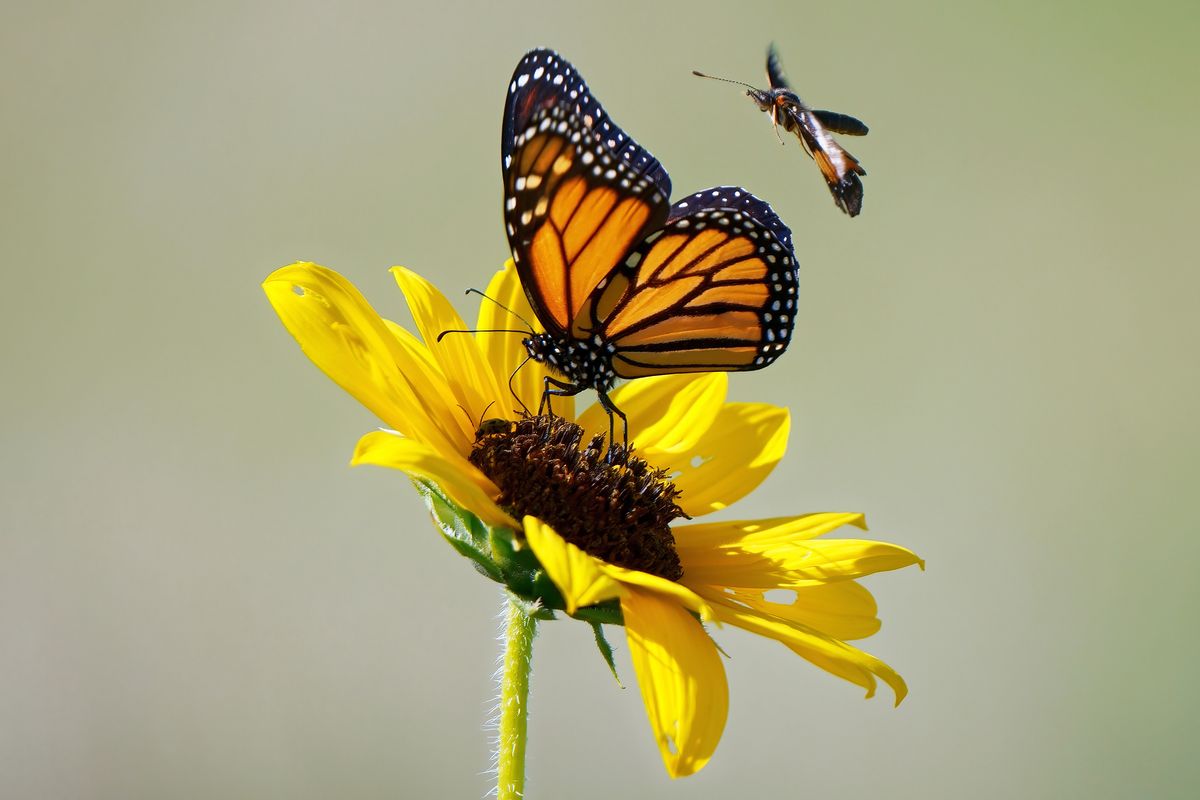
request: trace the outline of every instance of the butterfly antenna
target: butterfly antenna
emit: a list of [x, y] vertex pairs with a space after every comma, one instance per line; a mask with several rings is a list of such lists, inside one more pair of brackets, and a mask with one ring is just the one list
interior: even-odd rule
[[457, 329], [453, 330], [444, 330], [438, 334], [436, 341], [440, 343], [445, 336], [452, 333], [467, 333], [471, 334], [484, 333], [507, 333], [520, 334], [526, 336], [531, 335], [532, 331], [508, 329]]
[[762, 91], [757, 88], [747, 83], [731, 79], [710, 75], [694, 70], [693, 69], [692, 74], [699, 77], [732, 83], [742, 86], [755, 91]]
[[529, 328], [529, 333], [533, 335], [534, 331], [533, 326], [524, 318], [511, 309], [477, 289], [470, 288], [464, 293], [469, 294], [474, 293], [491, 302], [515, 317]]

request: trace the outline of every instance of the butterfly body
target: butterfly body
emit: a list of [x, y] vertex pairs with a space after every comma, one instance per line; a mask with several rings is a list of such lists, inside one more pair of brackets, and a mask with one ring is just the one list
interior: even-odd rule
[[[863, 197], [863, 189], [860, 177], [867, 174], [860, 162], [835, 140], [832, 133], [861, 136], [868, 133], [868, 127], [858, 119], [845, 114], [809, 108], [787, 82], [776, 48], [772, 45], [768, 51], [767, 69], [770, 89], [760, 89], [744, 84], [747, 88], [746, 93], [762, 111], [770, 115], [773, 125], [780, 126], [797, 137], [808, 155], [816, 162], [837, 206], [851, 217], [860, 214]], [[694, 73], [703, 77], [713, 77], [698, 73]]]
[[575, 385], [605, 393], [612, 388], [618, 377], [613, 367], [612, 358], [615, 348], [610, 342], [606, 342], [597, 335], [593, 340], [579, 340], [561, 337], [542, 332], [522, 341], [530, 357], [535, 361], [545, 364]]
[[544, 330], [523, 340], [529, 356], [563, 378], [547, 378], [542, 406], [554, 395], [572, 395], [591, 388], [611, 415], [623, 417], [607, 395], [618, 379], [687, 372], [752, 370], [764, 367], [781, 355], [793, 331], [798, 277], [790, 232], [766, 204], [739, 187], [714, 187], [670, 205], [671, 180], [662, 165], [612, 121], [570, 63], [551, 50], [533, 50], [521, 60], [510, 82], [502, 133], [505, 225], [515, 265], [531, 305]]

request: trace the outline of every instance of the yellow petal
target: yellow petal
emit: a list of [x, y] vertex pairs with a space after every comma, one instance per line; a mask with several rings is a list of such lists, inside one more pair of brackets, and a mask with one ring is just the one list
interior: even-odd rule
[[[519, 408], [522, 404], [536, 414], [544, 387], [544, 380], [550, 373], [544, 364], [528, 359], [523, 337], [514, 333], [477, 334], [477, 340], [488, 362], [493, 365], [498, 377], [510, 383], [520, 400], [516, 401], [509, 394], [508, 399]], [[526, 328], [526, 321], [539, 333], [544, 330], [531, 307], [511, 259], [495, 273], [486, 291], [488, 297], [495, 301], [481, 300], [477, 325], [480, 330], [508, 329], [517, 330]], [[574, 398], [555, 398], [554, 412], [568, 419], [574, 419]]]
[[356, 466], [366, 464], [398, 469], [411, 476], [433, 481], [457, 504], [474, 514], [489, 525], [516, 529], [517, 523], [494, 502], [493, 498], [499, 494], [498, 489], [466, 459], [454, 454], [443, 454], [424, 444], [386, 431], [377, 431], [364, 435], [358, 442], [351, 464]]
[[660, 455], [652, 463], [676, 474], [673, 480], [681, 492], [679, 504], [688, 515], [695, 517], [722, 509], [754, 490], [785, 454], [790, 423], [788, 411], [783, 408], [759, 403], [732, 403], [722, 406], [710, 428], [706, 430], [695, 445], [677, 453]]
[[716, 647], [699, 622], [675, 602], [655, 593], [631, 587], [621, 600], [630, 653], [649, 720], [667, 771], [673, 779], [698, 772], [710, 759], [722, 735], [728, 712], [728, 693], [725, 673]]
[[[685, 453], [693, 449], [717, 417], [726, 396], [728, 379], [724, 372], [687, 375], [671, 375], [642, 378], [619, 386], [610, 395], [614, 404], [627, 415], [631, 443], [636, 444], [639, 456], [658, 466], [665, 462], [664, 455]], [[579, 423], [589, 434], [608, 433], [608, 415], [598, 403], [580, 414]], [[622, 435], [618, 419], [617, 436]]]
[[845, 581], [833, 584], [811, 586], [795, 590], [795, 600], [789, 604], [763, 602], [765, 609], [774, 615], [782, 618], [799, 622], [835, 638], [843, 640], [854, 640], [866, 638], [878, 632], [881, 623], [876, 615], [878, 606], [869, 590], [855, 581]]
[[911, 550], [890, 543], [858, 539], [809, 539], [813, 531], [823, 533], [843, 523], [863, 525], [860, 514], [810, 514], [796, 519], [730, 522], [676, 527], [673, 531], [687, 581], [747, 588], [789, 588], [849, 580], [877, 572], [897, 569], [923, 563]]
[[795, 516], [784, 516], [772, 518], [687, 525], [673, 528], [677, 539], [686, 539], [687, 545], [711, 549], [719, 548], [735, 541], [739, 542], [751, 539], [758, 542], [810, 539], [823, 535], [845, 525], [852, 525], [866, 531], [864, 514], [852, 512], [819, 512]]
[[312, 263], [299, 262], [273, 272], [262, 285], [282, 322], [308, 356], [322, 371], [392, 428], [447, 452], [464, 452], [471, 440], [464, 440], [458, 423], [454, 421], [437, 379], [425, 370], [422, 357], [399, 341], [356, 288], [336, 272]]
[[[393, 267], [391, 271], [406, 299], [416, 325], [427, 347], [446, 378], [452, 394], [450, 402], [459, 405], [470, 415], [482, 415], [486, 407], [489, 415], [510, 419], [517, 417], [509, 408], [511, 397], [506, 388], [502, 390], [493, 368], [485, 359], [473, 335], [465, 333], [449, 334], [438, 343], [438, 336], [445, 331], [466, 329], [465, 323], [438, 289], [414, 272], [402, 267]], [[474, 417], [469, 426], [474, 434]]]
[[795, 652], [839, 677], [850, 680], [866, 689], [868, 698], [873, 695], [876, 676], [892, 687], [898, 706], [907, 692], [907, 688], [902, 678], [886, 663], [838, 639], [828, 636], [805, 625], [744, 607], [722, 593], [704, 591], [697, 587], [699, 592], [711, 602], [717, 619], [760, 635], [780, 641]]
[[[878, 632], [881, 623], [876, 617], [877, 605], [872, 595], [865, 587], [853, 581], [843, 581], [838, 583], [808, 586], [788, 592], [791, 598], [782, 598], [772, 593], [772, 600], [766, 600], [763, 590], [725, 589], [730, 597], [756, 611], [806, 626], [836, 639], [849, 640], [866, 638]], [[713, 591], [720, 591], [719, 587], [708, 587]]]
[[411, 332], [391, 320], [383, 319], [384, 323], [388, 330], [395, 336], [402, 346], [411, 352], [419, 361], [424, 376], [436, 376], [437, 387], [445, 392], [444, 396], [449, 396], [449, 386], [441, 369], [428, 349], [420, 339]]
[[702, 620], [709, 621], [713, 619], [713, 613], [709, 604], [700, 596], [682, 584], [648, 573], [609, 564], [605, 562], [600, 562], [603, 573], [624, 584], [638, 587], [673, 600], [689, 610], [699, 615]]
[[532, 516], [525, 516], [524, 521], [524, 531], [527, 542], [550, 578], [563, 594], [568, 613], [573, 615], [578, 608], [591, 605], [621, 596], [625, 591], [620, 582], [606, 574], [602, 568], [605, 564], [574, 545], [566, 541], [549, 526]]

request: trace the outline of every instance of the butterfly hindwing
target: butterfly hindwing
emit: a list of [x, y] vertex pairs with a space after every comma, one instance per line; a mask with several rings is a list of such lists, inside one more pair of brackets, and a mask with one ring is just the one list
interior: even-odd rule
[[790, 232], [766, 203], [738, 187], [718, 187], [694, 194], [674, 205], [666, 225], [635, 250], [606, 292], [599, 292], [592, 317], [595, 330], [614, 347], [613, 366], [618, 376], [627, 378], [680, 372], [753, 370], [767, 366], [783, 352], [793, 330], [797, 287], [797, 273]]

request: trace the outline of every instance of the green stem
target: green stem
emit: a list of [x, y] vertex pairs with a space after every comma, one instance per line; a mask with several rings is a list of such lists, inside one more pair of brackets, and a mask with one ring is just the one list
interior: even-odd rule
[[533, 642], [536, 632], [536, 621], [514, 603], [509, 600], [501, 683], [498, 752], [497, 800], [520, 800], [524, 799], [525, 758], [527, 735], [527, 703]]

